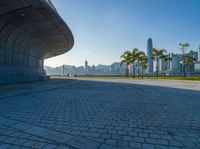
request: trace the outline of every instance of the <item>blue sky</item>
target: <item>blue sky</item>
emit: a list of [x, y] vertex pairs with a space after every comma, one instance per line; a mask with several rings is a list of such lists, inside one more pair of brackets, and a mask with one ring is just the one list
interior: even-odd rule
[[75, 44], [72, 50], [63, 55], [52, 58], [45, 61], [45, 65], [56, 67], [65, 64], [78, 66], [83, 65], [85, 60], [88, 59], [89, 65], [106, 64], [110, 64], [116, 61], [120, 61], [120, 55], [126, 50], [130, 50], [133, 48], [138, 48], [141, 50], [146, 51], [146, 46], [147, 38], [151, 37], [153, 40], [153, 44], [155, 48], [164, 48], [169, 52], [180, 53], [178, 44], [181, 42], [187, 42], [191, 44], [191, 49], [197, 50], [200, 43], [200, 0], [52, 0], [60, 15], [66, 22], [72, 31], [75, 39]]

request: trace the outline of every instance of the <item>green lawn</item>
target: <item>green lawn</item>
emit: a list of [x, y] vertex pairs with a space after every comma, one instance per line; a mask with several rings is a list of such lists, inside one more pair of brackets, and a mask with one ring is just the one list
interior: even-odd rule
[[[196, 77], [191, 76], [191, 77], [174, 76], [167, 76], [153, 77], [154, 76], [148, 77], [138, 77], [134, 78], [130, 77], [125, 78], [124, 76], [79, 76], [75, 77], [69, 77], [72, 78], [117, 78], [121, 79], [119, 78], [128, 79], [135, 79], [139, 80], [139, 79], [143, 80], [141, 79], [157, 80], [179, 80], [194, 81], [200, 81], [200, 76]], [[69, 78], [66, 76], [50, 76], [50, 78]]]
[[154, 80], [158, 79], [163, 80], [181, 80], [196, 81], [200, 81], [200, 75], [199, 77], [195, 77], [191, 76], [192, 77], [187, 77], [173, 76], [164, 76], [162, 77], [144, 77], [144, 79], [150, 79]]

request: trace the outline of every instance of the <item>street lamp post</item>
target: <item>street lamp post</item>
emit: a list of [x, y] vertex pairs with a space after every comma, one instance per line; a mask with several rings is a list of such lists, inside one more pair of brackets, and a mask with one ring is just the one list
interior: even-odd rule
[[180, 47], [181, 45], [182, 55], [183, 55], [182, 58], [182, 72], [184, 77], [186, 77], [185, 68], [185, 52], [186, 48], [187, 48], [191, 45], [187, 43], [179, 43]]

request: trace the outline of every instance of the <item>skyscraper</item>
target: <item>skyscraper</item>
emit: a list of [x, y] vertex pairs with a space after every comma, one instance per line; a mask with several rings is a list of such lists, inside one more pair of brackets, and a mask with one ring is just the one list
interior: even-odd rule
[[88, 66], [88, 62], [89, 61], [85, 60], [85, 70]]
[[152, 40], [150, 37], [147, 41], [147, 54], [148, 60], [147, 69], [147, 73], [152, 73], [153, 71], [153, 64], [152, 55], [152, 51], [153, 45]]

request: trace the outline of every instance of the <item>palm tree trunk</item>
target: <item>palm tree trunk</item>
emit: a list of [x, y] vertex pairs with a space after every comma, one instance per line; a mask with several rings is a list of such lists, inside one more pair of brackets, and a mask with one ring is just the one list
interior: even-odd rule
[[133, 76], [131, 77], [135, 78], [135, 65], [133, 63], [133, 70], [132, 74]]
[[140, 67], [139, 66], [140, 66], [138, 61], [138, 77], [140, 76]]
[[126, 73], [125, 71], [125, 77], [127, 78], [129, 73], [128, 66], [127, 64], [126, 66], [126, 71], [125, 69]]
[[183, 74], [185, 78], [186, 76], [186, 69], [187, 69], [185, 64], [183, 64]]
[[156, 65], [156, 77], [158, 77], [158, 71], [159, 63], [159, 59], [157, 57], [157, 59], [156, 62], [157, 60]]
[[142, 68], [141, 73], [142, 79], [143, 77], [143, 66], [141, 64], [141, 70]]
[[185, 72], [186, 76], [190, 76], [190, 65], [188, 65], [190, 64], [186, 65], [186, 74]]

